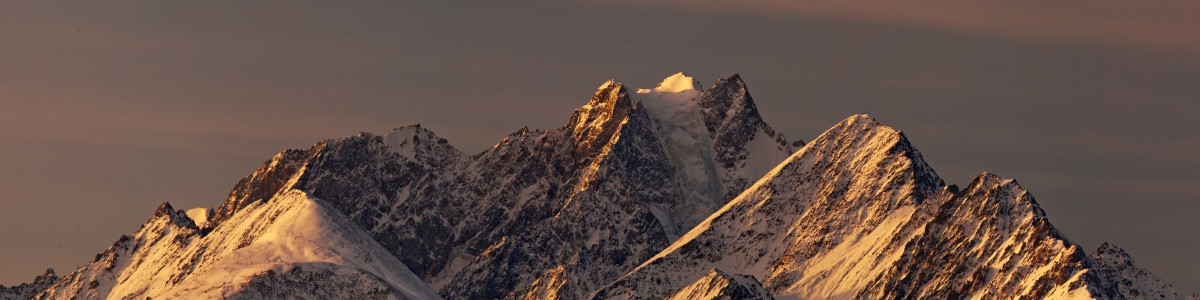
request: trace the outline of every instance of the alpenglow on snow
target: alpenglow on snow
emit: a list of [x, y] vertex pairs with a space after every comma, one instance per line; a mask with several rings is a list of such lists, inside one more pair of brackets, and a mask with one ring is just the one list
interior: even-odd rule
[[964, 188], [945, 184], [903, 133], [864, 114], [849, 116], [810, 141], [788, 140], [764, 121], [744, 81], [736, 74], [716, 81], [705, 90], [695, 79], [678, 72], [652, 88], [629, 90], [623, 83], [609, 79], [557, 129], [517, 129], [480, 153], [464, 153], [422, 125], [403, 126], [380, 136], [368, 133], [321, 141], [309, 148], [281, 151], [241, 180], [218, 207], [178, 210], [164, 202], [140, 229], [119, 239], [89, 262], [59, 278], [51, 269], [30, 284], [0, 288], [0, 299], [343, 298], [394, 299], [1044, 299], [1183, 299], [1173, 288], [1136, 264], [1125, 251], [1106, 243], [1091, 255], [1054, 228], [1032, 195], [1014, 180], [983, 172]]

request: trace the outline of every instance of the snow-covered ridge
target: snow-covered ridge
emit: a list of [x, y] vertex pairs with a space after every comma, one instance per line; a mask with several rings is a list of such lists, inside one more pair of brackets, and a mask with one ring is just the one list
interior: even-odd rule
[[[863, 235], [876, 226], [886, 226], [889, 212], [917, 203], [941, 183], [900, 133], [863, 115], [848, 118], [826, 132], [777, 166], [755, 184], [657, 255], [597, 294], [595, 298], [657, 298], [694, 280], [713, 267], [729, 272], [755, 276], [770, 290], [779, 291], [791, 285], [804, 270], [800, 268], [811, 251]], [[662, 284], [648, 287], [636, 283], [652, 280]], [[706, 263], [694, 264], [695, 257], [703, 257]], [[865, 174], [881, 174], [877, 178]]]
[[238, 295], [262, 295], [263, 290], [253, 289], [266, 283], [295, 280], [295, 276], [330, 275], [321, 281], [306, 282], [299, 286], [275, 285], [270, 287], [275, 293], [292, 297], [319, 295], [339, 297], [372, 297], [389, 296], [413, 299], [433, 299], [438, 297], [424, 283], [364, 232], [339, 213], [325, 207], [321, 200], [311, 198], [303, 192], [291, 190], [266, 202], [257, 202], [239, 211], [207, 235], [200, 235], [188, 218], [180, 219], [184, 211], [174, 211], [169, 204], [163, 204], [153, 218], [134, 235], [124, 237], [90, 263], [76, 270], [40, 294], [38, 298], [57, 299], [76, 298], [220, 298]]

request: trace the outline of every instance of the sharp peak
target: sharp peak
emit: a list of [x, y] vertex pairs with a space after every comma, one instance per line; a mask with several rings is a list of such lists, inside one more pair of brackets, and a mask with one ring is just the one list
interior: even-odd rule
[[975, 177], [968, 185], [967, 190], [970, 190], [984, 188], [990, 188], [994, 186], [999, 186], [1009, 184], [1013, 184], [1018, 189], [1023, 189], [1015, 179], [1001, 176], [990, 172], [984, 171]]
[[619, 80], [615, 78], [610, 78], [601, 84], [597, 89], [597, 93], [600, 93], [602, 91], [615, 87], [624, 89], [624, 84]]
[[877, 130], [882, 131], [885, 135], [872, 135], [875, 139], [882, 138], [887, 138], [893, 135], [897, 136], [897, 142], [908, 143], [906, 138], [903, 133], [891, 127], [882, 124], [868, 115], [864, 114], [856, 114], [843, 119], [825, 131], [816, 138], [810, 141], [809, 144], [816, 143], [822, 141], [833, 142], [845, 136], [854, 136], [861, 135], [865, 132], [875, 131]]
[[[522, 127], [506, 135], [498, 142], [491, 148], [496, 148], [504, 144], [508, 143], [514, 139], [520, 140], [524, 140], [526, 136], [530, 134], [531, 130], [526, 126], [522, 126]], [[536, 130], [532, 132], [537, 132]]]
[[624, 127], [625, 122], [630, 119], [642, 119], [647, 118], [645, 110], [640, 103], [632, 99], [624, 85], [614, 80], [609, 80], [600, 86], [586, 105], [575, 110], [568, 122], [563, 128], [573, 135], [578, 144], [577, 149], [584, 153], [592, 153], [610, 142], [611, 137]]
[[[858, 114], [845, 118], [826, 130], [803, 146], [800, 150], [814, 148], [838, 151], [853, 151], [857, 148], [868, 147], [881, 151], [879, 155], [901, 155], [919, 163], [917, 167], [923, 170], [932, 171], [925, 163], [919, 152], [908, 140], [903, 133], [891, 127], [883, 125], [874, 119], [865, 114]], [[939, 188], [943, 184], [938, 184]]]
[[188, 218], [184, 211], [174, 209], [172, 205], [168, 202], [162, 202], [156, 210], [152, 219], [161, 217], [165, 217], [175, 225], [175, 226], [196, 229], [198, 228], [189, 216]]
[[706, 92], [710, 93], [724, 91], [733, 91], [738, 93], [745, 94], [749, 99], [749, 93], [746, 82], [743, 79], [739, 74], [735, 73], [727, 77], [716, 80], [706, 91]]
[[735, 73], [727, 77], [716, 80], [705, 92], [710, 94], [715, 93], [733, 93], [744, 94], [746, 98], [750, 98], [749, 92], [746, 83], [740, 75]]
[[859, 151], [855, 148], [868, 149], [879, 155], [906, 159], [911, 162], [910, 169], [917, 175], [919, 180], [929, 185], [932, 193], [946, 184], [928, 164], [920, 152], [902, 132], [891, 127], [882, 124], [875, 119], [866, 114], [854, 114], [842, 120], [803, 146], [800, 150], [827, 149], [814, 151]]
[[721, 277], [731, 278], [732, 276], [719, 268], [711, 268], [708, 273], [710, 274], [714, 274]]
[[1095, 252], [1097, 254], [1116, 254], [1128, 257], [1128, 253], [1122, 248], [1108, 242], [1104, 242], [1099, 246], [1098, 246]]
[[900, 135], [901, 139], [907, 142], [907, 138], [904, 133], [900, 130], [882, 123], [875, 118], [865, 113], [861, 113], [851, 115], [839, 121], [831, 130], [836, 129], [847, 131], [864, 131], [877, 129], [895, 133], [895, 134]]
[[528, 134], [530, 130], [526, 124], [515, 131], [509, 134], [510, 136], [513, 135], [523, 135]]
[[[55, 272], [53, 268], [49, 268], [42, 274], [34, 277], [33, 281], [27, 284], [35, 284], [33, 285], [42, 284], [51, 284], [59, 279], [58, 275]], [[4, 288], [1, 284], [0, 288]]]
[[902, 133], [894, 128], [884, 125], [867, 114], [855, 114], [841, 120], [832, 127], [827, 130], [812, 141], [818, 140], [829, 135], [839, 136], [846, 135], [857, 135], [863, 132], [877, 129], [900, 135], [902, 140], [906, 140]]
[[176, 215], [176, 211], [173, 207], [169, 202], [164, 202], [159, 205], [155, 212], [154, 216], [171, 216]]
[[1002, 197], [984, 197], [978, 198], [985, 202], [1002, 201], [1012, 201], [1011, 203], [1023, 209], [1029, 209], [1036, 217], [1044, 219], [1046, 217], [1044, 211], [1039, 204], [1033, 194], [1020, 185], [1015, 179], [1003, 177], [989, 172], [982, 172], [974, 178], [966, 188], [959, 192], [962, 195], [990, 194], [996, 192], [1010, 196]]
[[733, 74], [724, 78], [718, 80], [714, 82], [714, 86], [721, 84], [737, 84], [744, 85], [745, 83], [744, 79], [740, 75], [739, 73], [733, 73]]
[[619, 106], [632, 108], [633, 102], [624, 84], [614, 79], [609, 79], [597, 88], [590, 100], [583, 106], [575, 110], [572, 119], [572, 123], [576, 121], [576, 115], [582, 112], [587, 112], [600, 107], [607, 107], [611, 110]]
[[976, 176], [975, 180], [988, 181], [997, 181], [1005, 179], [1005, 178], [997, 174], [986, 171], [982, 172]]
[[878, 120], [865, 113], [860, 113], [858, 114], [854, 114], [843, 119], [841, 122], [842, 123], [850, 125], [857, 124], [862, 124], [872, 126], [878, 126], [882, 125]]
[[414, 123], [412, 124], [404, 125], [399, 127], [393, 128], [393, 129], [389, 131], [389, 133], [407, 130], [424, 130], [428, 131], [428, 129], [424, 129], [420, 123]]
[[387, 132], [384, 136], [395, 134], [402, 134], [416, 136], [422, 134], [429, 135], [435, 137], [439, 137], [434, 131], [423, 125], [419, 123], [415, 123], [395, 128]]

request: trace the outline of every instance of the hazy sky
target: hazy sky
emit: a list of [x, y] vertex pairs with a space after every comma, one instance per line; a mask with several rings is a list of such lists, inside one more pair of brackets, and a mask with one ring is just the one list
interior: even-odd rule
[[876, 1], [756, 1], [754, 5], [717, 1], [629, 1], [482, 2], [452, 1], [325, 4], [174, 2], [169, 1], [0, 3], [0, 270], [0, 285], [29, 281], [49, 266], [65, 275], [144, 222], [163, 200], [182, 208], [219, 205], [233, 185], [274, 153], [364, 131], [380, 133], [405, 124], [421, 123], [469, 154], [480, 151], [521, 126], [556, 129], [604, 80], [615, 78], [635, 87], [649, 87], [668, 75], [682, 70], [707, 84], [736, 72], [744, 77], [766, 121], [790, 138], [809, 140], [849, 114], [866, 113], [906, 133], [932, 166], [950, 183], [965, 184], [982, 170], [1016, 179], [1034, 194], [1058, 229], [1090, 251], [1106, 240], [1124, 248], [1139, 262], [1189, 295], [1200, 287], [1200, 118], [1200, 1], [997, 1], [983, 4], [934, 1], [912, 6], [879, 6]]

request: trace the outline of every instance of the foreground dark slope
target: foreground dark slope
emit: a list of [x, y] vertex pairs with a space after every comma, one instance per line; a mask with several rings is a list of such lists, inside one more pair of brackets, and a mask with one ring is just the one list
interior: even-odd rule
[[[449, 299], [516, 298], [532, 299], [631, 298], [903, 298], [1138, 298], [1148, 296], [1178, 297], [1177, 292], [1137, 266], [1120, 249], [1106, 245], [1090, 258], [1052, 226], [1031, 196], [1012, 180], [984, 173], [963, 189], [945, 185], [903, 134], [863, 114], [844, 119], [809, 144], [790, 144], [763, 121], [744, 83], [738, 75], [719, 80], [704, 92], [693, 89], [694, 80], [680, 73], [667, 78], [658, 88], [630, 93], [623, 84], [609, 80], [560, 129], [515, 131], [479, 154], [466, 155], [421, 125], [404, 126], [382, 136], [368, 134], [323, 141], [308, 149], [282, 151], [237, 184], [211, 220], [193, 220], [166, 205], [138, 233], [120, 240], [95, 260], [58, 281], [41, 296], [56, 298], [92, 298], [183, 295], [197, 291], [247, 297], [417, 297], [434, 291]], [[292, 244], [321, 253], [359, 253], [349, 260], [339, 255], [289, 256], [281, 263], [253, 254]], [[326, 277], [329, 284], [305, 287], [304, 281]], [[349, 245], [322, 244], [322, 239], [355, 241]], [[318, 215], [306, 221], [271, 216]], [[381, 269], [368, 261], [395, 261]], [[259, 262], [243, 271], [237, 262]]]

